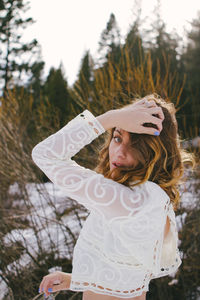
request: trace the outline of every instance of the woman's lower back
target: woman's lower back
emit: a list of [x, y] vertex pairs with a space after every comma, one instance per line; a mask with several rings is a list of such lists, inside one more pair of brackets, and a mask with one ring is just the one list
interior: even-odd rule
[[[84, 293], [83, 291], [83, 296], [82, 300], [120, 300], [124, 298], [115, 297], [107, 295], [98, 294], [90, 291], [85, 291]], [[132, 298], [128, 298], [128, 300], [145, 300], [146, 298], [146, 292], [143, 292], [141, 296], [137, 296]]]

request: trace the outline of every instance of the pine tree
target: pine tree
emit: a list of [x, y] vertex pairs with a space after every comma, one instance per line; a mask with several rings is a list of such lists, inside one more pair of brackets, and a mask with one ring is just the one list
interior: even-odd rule
[[[79, 106], [80, 110], [87, 107], [88, 101], [91, 102], [92, 98], [91, 91], [93, 83], [93, 60], [89, 52], [87, 50], [82, 59], [79, 72], [78, 74], [78, 78], [73, 87], [74, 93], [74, 100], [76, 103], [77, 110]], [[80, 98], [84, 100], [81, 104], [79, 100]]]
[[141, 35], [140, 35], [137, 23], [134, 23], [127, 35], [124, 47], [126, 47], [128, 51], [129, 55], [129, 59], [132, 61], [134, 61], [134, 64], [137, 65], [141, 63], [141, 60], [144, 54], [143, 48]]
[[120, 33], [115, 16], [112, 12], [109, 19], [107, 23], [106, 27], [101, 34], [101, 37], [99, 43], [99, 47], [98, 51], [100, 55], [99, 63], [102, 64], [107, 62], [108, 56], [112, 57], [113, 62], [115, 62], [119, 61], [120, 53], [120, 42], [121, 38]]
[[21, 31], [25, 29], [29, 25], [33, 24], [33, 19], [29, 17], [23, 17], [23, 14], [28, 10], [28, 6], [29, 2], [24, 3], [24, 0], [1, 0], [0, 5], [0, 44], [1, 54], [0, 65], [1, 85], [4, 91], [16, 84], [22, 83], [26, 77], [30, 69], [33, 62], [30, 57], [34, 57], [33, 52], [37, 53], [37, 40], [35, 39], [28, 43], [25, 43], [21, 41], [22, 36]]
[[[141, 34], [140, 30], [141, 24], [141, 1], [139, 0], [135, 0], [134, 3], [133, 18], [134, 20], [130, 27], [128, 32], [125, 38], [125, 42], [123, 46], [122, 47], [121, 56], [120, 60], [119, 67], [122, 73], [121, 78], [121, 83], [124, 95], [120, 99], [121, 102], [125, 95], [129, 97], [134, 97], [137, 93], [134, 96], [130, 87], [131, 84], [135, 84], [132, 82], [130, 82], [130, 69], [135, 70], [144, 64], [144, 54], [143, 43]], [[139, 73], [139, 68], [138, 70], [138, 75]]]
[[173, 36], [166, 31], [166, 25], [163, 20], [161, 16], [161, 1], [157, 0], [157, 4], [154, 9], [154, 13], [156, 20], [152, 23], [152, 27], [148, 33], [149, 35], [148, 47], [150, 50], [153, 63], [152, 67], [154, 76], [158, 67], [160, 69], [161, 79], [165, 77], [166, 72], [170, 73], [174, 73], [178, 68], [177, 54], [178, 40], [179, 38], [177, 34]]
[[44, 62], [42, 61], [35, 61], [31, 66], [31, 74], [32, 74], [28, 82], [28, 84], [27, 89], [31, 91], [31, 93], [33, 96], [35, 105], [40, 102], [42, 96], [43, 90], [43, 85], [41, 77], [42, 77], [44, 66]]
[[144, 54], [143, 47], [142, 37], [140, 32], [141, 20], [141, 0], [135, 0], [134, 3], [133, 17], [135, 19], [133, 23], [130, 27], [126, 37], [125, 42], [124, 48], [126, 48], [128, 52], [130, 61], [135, 65], [136, 65], [140, 64]]
[[91, 56], [88, 50], [83, 57], [82, 62], [81, 60], [81, 65], [80, 70], [78, 75], [78, 79], [80, 83], [82, 86], [86, 83], [89, 85], [91, 85], [92, 81], [92, 69], [93, 61]]
[[190, 32], [188, 32], [188, 44], [185, 52], [182, 56], [184, 67], [187, 77], [185, 92], [189, 100], [185, 108], [186, 118], [186, 125], [194, 129], [189, 134], [195, 136], [200, 134], [199, 130], [200, 118], [200, 101], [199, 97], [200, 93], [200, 11], [197, 17], [192, 23], [192, 28]]
[[44, 85], [44, 93], [47, 97], [50, 103], [50, 104], [54, 105], [55, 109], [59, 111], [58, 112], [60, 123], [60, 127], [64, 126], [69, 118], [70, 110], [70, 93], [69, 93], [67, 80], [64, 77], [64, 72], [62, 68], [62, 64], [58, 69], [52, 68], [54, 67], [51, 68], [48, 76]]

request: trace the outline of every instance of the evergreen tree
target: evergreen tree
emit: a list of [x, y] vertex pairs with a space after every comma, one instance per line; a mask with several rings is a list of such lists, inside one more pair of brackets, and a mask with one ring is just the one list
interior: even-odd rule
[[188, 35], [188, 44], [185, 52], [182, 56], [184, 67], [187, 76], [187, 80], [185, 90], [186, 95], [189, 100], [185, 107], [186, 121], [186, 125], [193, 129], [191, 133], [189, 131], [188, 133], [193, 136], [200, 135], [199, 129], [200, 119], [200, 97], [199, 99], [200, 91], [200, 11], [197, 17], [192, 23], [192, 28]]
[[[121, 84], [124, 95], [119, 99], [120, 103], [122, 101], [122, 97], [124, 98], [125, 96], [132, 97], [137, 96], [132, 94], [132, 89], [130, 89], [130, 84], [134, 85], [130, 76], [130, 69], [135, 70], [141, 66], [142, 64], [143, 66], [144, 58], [144, 53], [142, 37], [140, 32], [141, 20], [141, 1], [139, 0], [135, 0], [134, 3], [134, 7], [133, 16], [134, 20], [130, 27], [125, 39], [125, 42], [122, 48], [120, 62], [119, 66], [121, 73], [122, 71], [121, 80]], [[139, 71], [138, 69], [138, 73], [139, 75]]]
[[64, 126], [69, 118], [70, 110], [70, 94], [68, 89], [68, 85], [67, 81], [64, 77], [64, 73], [62, 69], [62, 65], [57, 69], [56, 69], [52, 67], [46, 80], [44, 87], [44, 93], [47, 97], [50, 103], [50, 104], [54, 105], [55, 109], [59, 111], [58, 112], [60, 123], [60, 127]]
[[164, 78], [166, 73], [174, 73], [178, 68], [177, 52], [178, 42], [179, 38], [177, 34], [173, 36], [166, 31], [166, 25], [163, 20], [161, 16], [161, 4], [160, 0], [157, 0], [157, 5], [155, 6], [154, 13], [156, 20], [152, 23], [152, 27], [148, 33], [149, 37], [148, 45], [147, 49], [150, 49], [152, 59], [153, 63], [152, 65], [153, 75], [155, 75], [158, 67], [160, 70], [161, 79]]
[[44, 64], [43, 60], [38, 62], [36, 62], [31, 65], [31, 70], [30, 70], [32, 75], [31, 76], [28, 83], [28, 89], [32, 91], [31, 92], [33, 96], [35, 105], [37, 105], [40, 101], [42, 96], [43, 86], [41, 77], [43, 72]]
[[89, 51], [87, 51], [84, 56], [82, 60], [80, 70], [78, 75], [78, 79], [80, 83], [83, 86], [86, 82], [89, 85], [91, 85], [92, 81], [92, 67], [93, 63], [92, 58], [90, 55]]
[[106, 27], [101, 34], [101, 37], [99, 43], [99, 47], [98, 51], [100, 55], [100, 59], [99, 60], [100, 64], [102, 64], [106, 62], [109, 56], [113, 57], [112, 58], [113, 62], [117, 62], [119, 61], [120, 53], [120, 39], [121, 41], [120, 31], [117, 24], [115, 16], [112, 12], [109, 19], [107, 23]]
[[[22, 36], [21, 31], [29, 25], [33, 24], [33, 19], [29, 17], [27, 18], [22, 16], [28, 9], [29, 2], [24, 3], [24, 0], [1, 0], [0, 5], [0, 44], [1, 54], [0, 65], [1, 85], [4, 91], [15, 84], [19, 84], [24, 78], [27, 74], [31, 67], [31, 63], [33, 63], [28, 55], [30, 53], [32, 58], [34, 52], [37, 48], [37, 42], [35, 39], [28, 43], [25, 43], [21, 41]], [[26, 60], [25, 57], [25, 53], [26, 54]]]
[[[74, 88], [75, 99], [77, 110], [79, 106], [80, 110], [87, 107], [88, 103], [88, 101], [90, 102], [92, 101], [92, 97], [91, 92], [93, 81], [93, 61], [89, 51], [86, 51], [86, 52], [82, 59], [80, 69], [78, 75], [78, 79], [75, 83], [73, 88]], [[81, 101], [83, 105], [80, 105], [80, 98], [85, 100], [83, 101], [85, 102]]]
[[128, 51], [129, 55], [129, 59], [136, 65], [140, 64], [143, 57], [144, 52], [143, 49], [142, 40], [141, 36], [139, 32], [138, 25], [137, 23], [134, 23], [131, 28], [126, 37], [125, 43], [124, 47], [126, 47]]
[[125, 43], [124, 48], [126, 48], [128, 52], [130, 61], [136, 65], [140, 64], [144, 54], [142, 42], [142, 38], [140, 33], [141, 19], [141, 1], [135, 0], [134, 3], [134, 9], [133, 14], [135, 19], [129, 30], [125, 40]]

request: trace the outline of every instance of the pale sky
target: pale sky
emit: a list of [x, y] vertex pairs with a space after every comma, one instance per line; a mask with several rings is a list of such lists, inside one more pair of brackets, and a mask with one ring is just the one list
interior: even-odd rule
[[[85, 51], [89, 49], [91, 54], [95, 56], [100, 38], [101, 32], [105, 29], [111, 13], [114, 13], [119, 27], [121, 31], [122, 36], [125, 36], [134, 19], [133, 15], [134, 9], [134, 0], [102, 0], [98, 1], [92, 0], [38, 0], [30, 0], [30, 9], [27, 14], [37, 22], [25, 30], [25, 39], [30, 40], [33, 38], [37, 39], [42, 48], [42, 57], [45, 62], [45, 75], [47, 75], [51, 66], [58, 67], [62, 61], [65, 71], [66, 78], [69, 85], [73, 84], [80, 67], [80, 63]], [[180, 35], [184, 36], [184, 28], [190, 28], [189, 22], [193, 19], [197, 17], [197, 11], [200, 10], [200, 0], [161, 0], [162, 6], [161, 14], [170, 32], [174, 27]], [[157, 0], [142, 0], [142, 16], [146, 21], [146, 25], [148, 28], [149, 17], [155, 6]]]

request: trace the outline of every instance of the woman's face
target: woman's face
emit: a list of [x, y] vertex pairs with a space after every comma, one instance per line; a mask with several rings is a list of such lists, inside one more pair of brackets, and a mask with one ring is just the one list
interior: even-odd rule
[[136, 152], [131, 145], [130, 134], [126, 131], [123, 130], [119, 128], [115, 128], [112, 139], [109, 146], [109, 155], [110, 171], [120, 166], [123, 167], [134, 167], [137, 165], [138, 161], [136, 158]]

